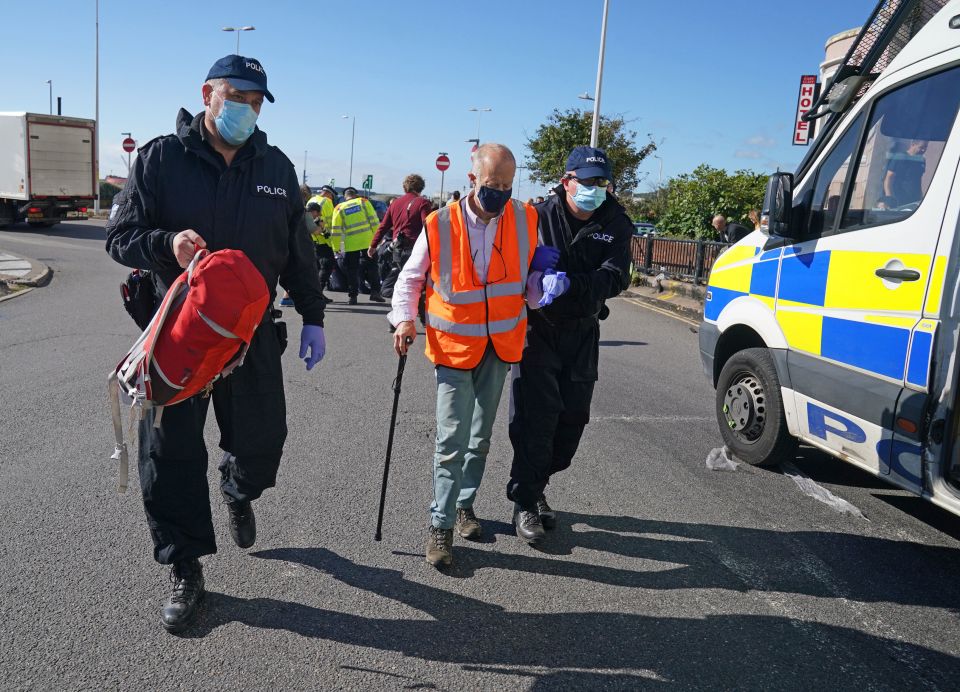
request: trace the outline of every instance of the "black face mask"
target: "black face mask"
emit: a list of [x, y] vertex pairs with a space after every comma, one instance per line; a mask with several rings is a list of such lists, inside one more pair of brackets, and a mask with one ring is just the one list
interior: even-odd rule
[[497, 215], [501, 213], [506, 205], [512, 197], [512, 188], [504, 191], [497, 190], [482, 185], [477, 192], [477, 198], [480, 204], [486, 212]]

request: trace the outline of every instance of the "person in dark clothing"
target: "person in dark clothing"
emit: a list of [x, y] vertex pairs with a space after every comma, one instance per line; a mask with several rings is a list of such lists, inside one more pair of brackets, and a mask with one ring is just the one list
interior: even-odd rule
[[[230, 54], [214, 63], [201, 89], [205, 110], [196, 116], [180, 109], [174, 134], [156, 138], [141, 148], [126, 186], [115, 199], [106, 228], [108, 254], [125, 266], [153, 270], [158, 296], [162, 296], [201, 247], [213, 251], [229, 248], [243, 251], [263, 276], [274, 300], [278, 281], [291, 295], [303, 320], [300, 354], [309, 370], [325, 355], [324, 308], [316, 271], [316, 257], [303, 219], [304, 211], [294, 165], [254, 126], [264, 98], [273, 103], [263, 66], [255, 59]], [[255, 542], [256, 528], [251, 502], [274, 485], [287, 430], [280, 355], [283, 347], [269, 309], [256, 331], [242, 367], [213, 385], [211, 396], [198, 395], [166, 410], [158, 417], [150, 410], [139, 425], [139, 475], [156, 561], [172, 565], [173, 592], [162, 607], [161, 622], [168, 631], [178, 632], [190, 624], [204, 595], [204, 579], [199, 557], [217, 552], [207, 482], [207, 454], [203, 434], [208, 407], [212, 399], [223, 451], [220, 490], [228, 508], [230, 536], [243, 549]]]
[[559, 297], [550, 302], [548, 295], [541, 301], [542, 309], [528, 312], [527, 341], [520, 364], [514, 367], [512, 417], [508, 428], [514, 454], [506, 496], [515, 502], [514, 520], [519, 538], [533, 544], [545, 538], [544, 528], [554, 528], [556, 517], [545, 498], [545, 489], [552, 476], [570, 466], [589, 416], [594, 385], [598, 378], [599, 319], [605, 300], [616, 296], [629, 285], [630, 244], [633, 227], [622, 206], [606, 193], [607, 181], [611, 180], [610, 165], [604, 150], [583, 146], [575, 147], [567, 161], [565, 175], [548, 200], [537, 206], [541, 242], [560, 251], [556, 275], [543, 277], [543, 289], [549, 294], [548, 280], [561, 285]]
[[902, 144], [892, 149], [884, 172], [883, 183], [883, 195], [880, 200], [880, 204], [883, 208], [892, 209], [918, 202], [923, 198], [922, 180], [925, 172], [926, 164], [925, 154], [929, 144], [926, 140], [914, 139], [904, 148]]
[[329, 283], [335, 261], [333, 250], [328, 243], [330, 232], [325, 228], [323, 220], [323, 209], [318, 202], [308, 202], [306, 206], [306, 212], [305, 217], [306, 225], [313, 241], [317, 260], [318, 279], [324, 303], [329, 303], [333, 301], [322, 293]]
[[[386, 294], [381, 289], [381, 294], [388, 298], [392, 296], [393, 287], [400, 272], [411, 255], [414, 244], [424, 227], [425, 221], [431, 210], [431, 201], [421, 196], [425, 185], [424, 179], [419, 174], [410, 174], [403, 181], [404, 194], [391, 203], [372, 240], [367, 254], [372, 258], [385, 237], [391, 241], [393, 269], [383, 283], [387, 289]], [[421, 307], [420, 314], [424, 313]]]
[[725, 216], [721, 214], [716, 214], [713, 218], [711, 224], [719, 234], [719, 238], [722, 242], [731, 243], [735, 243], [748, 235], [751, 231], [746, 227], [740, 224], [733, 222], [728, 222]]

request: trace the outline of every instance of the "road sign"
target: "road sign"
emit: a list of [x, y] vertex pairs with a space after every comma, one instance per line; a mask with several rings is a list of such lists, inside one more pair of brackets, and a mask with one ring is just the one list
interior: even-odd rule
[[372, 190], [373, 184], [373, 175], [367, 175], [362, 184], [362, 188], [368, 190]]
[[436, 160], [436, 168], [442, 172], [446, 170], [450, 167], [450, 159], [445, 155], [439, 155]]
[[130, 153], [134, 151], [136, 147], [136, 143], [134, 139], [128, 137], [123, 140], [122, 145], [124, 152]]

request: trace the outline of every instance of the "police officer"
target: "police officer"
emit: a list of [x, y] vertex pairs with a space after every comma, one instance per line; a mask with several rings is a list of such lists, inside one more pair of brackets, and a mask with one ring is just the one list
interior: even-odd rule
[[[141, 149], [127, 184], [115, 200], [107, 226], [107, 251], [123, 265], [154, 270], [161, 296], [200, 248], [242, 250], [262, 274], [274, 298], [278, 280], [290, 293], [303, 320], [300, 355], [309, 371], [325, 354], [324, 309], [294, 164], [255, 126], [264, 98], [273, 103], [263, 66], [254, 59], [231, 54], [213, 64], [201, 89], [205, 111], [195, 116], [181, 108], [174, 134], [154, 139]], [[286, 434], [286, 420], [280, 357], [280, 334], [267, 312], [254, 336], [243, 366], [214, 385], [210, 398], [200, 395], [165, 410], [158, 421], [151, 411], [140, 424], [139, 465], [142, 493], [157, 562], [172, 565], [173, 591], [162, 607], [161, 623], [169, 631], [180, 631], [190, 623], [204, 594], [204, 579], [199, 557], [217, 552], [206, 477], [207, 457], [203, 433], [209, 401], [213, 400], [223, 451], [220, 488], [228, 510], [230, 535], [239, 547], [248, 548], [255, 542], [256, 528], [251, 502], [274, 484]]]
[[605, 192], [612, 171], [604, 150], [578, 145], [568, 157], [565, 174], [551, 196], [538, 207], [540, 241], [561, 251], [555, 273], [543, 277], [543, 309], [530, 312], [526, 346], [513, 380], [514, 412], [508, 428], [514, 453], [507, 495], [515, 502], [514, 519], [518, 537], [534, 545], [545, 537], [544, 527], [553, 528], [556, 516], [546, 501], [545, 488], [552, 475], [570, 466], [588, 419], [593, 390], [598, 377], [599, 319], [604, 300], [618, 295], [629, 283], [629, 246], [633, 227], [622, 206]]
[[357, 190], [351, 186], [344, 190], [344, 201], [335, 207], [332, 222], [332, 238], [334, 249], [342, 254], [348, 288], [349, 304], [356, 306], [361, 277], [365, 278], [370, 285], [371, 291], [369, 297], [371, 301], [381, 303], [386, 302], [379, 292], [381, 287], [375, 261], [368, 257], [366, 252], [379, 224], [379, 220], [373, 207], [367, 199], [358, 196]]

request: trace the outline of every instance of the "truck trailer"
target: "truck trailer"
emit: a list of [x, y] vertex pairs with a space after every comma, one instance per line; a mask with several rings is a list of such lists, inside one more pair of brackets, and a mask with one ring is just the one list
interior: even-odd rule
[[22, 112], [0, 112], [0, 227], [22, 221], [34, 226], [51, 226], [64, 220], [86, 219], [98, 192], [95, 162], [95, 120]]

